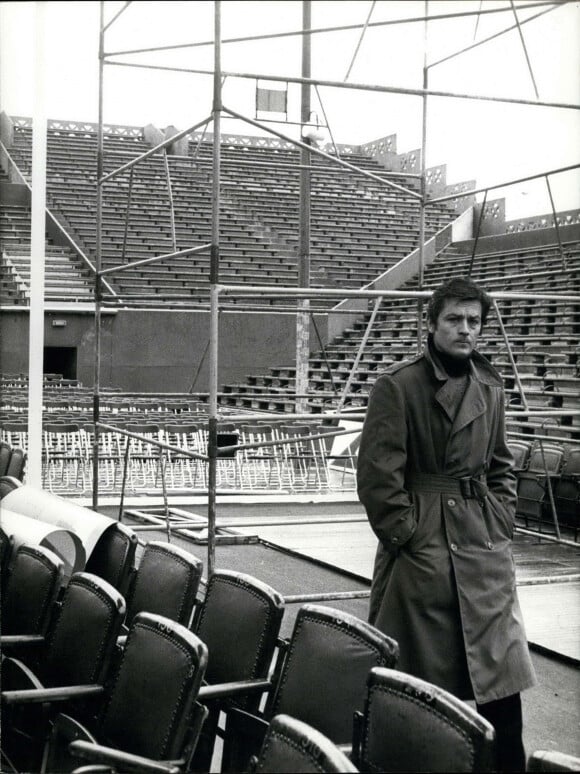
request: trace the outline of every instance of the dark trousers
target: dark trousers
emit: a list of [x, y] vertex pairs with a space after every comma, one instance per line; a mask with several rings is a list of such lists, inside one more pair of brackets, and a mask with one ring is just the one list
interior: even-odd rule
[[501, 699], [483, 704], [476, 704], [477, 711], [492, 724], [496, 732], [497, 768], [498, 772], [526, 772], [526, 757], [523, 745], [522, 734], [523, 725], [522, 716], [521, 698], [519, 693]]

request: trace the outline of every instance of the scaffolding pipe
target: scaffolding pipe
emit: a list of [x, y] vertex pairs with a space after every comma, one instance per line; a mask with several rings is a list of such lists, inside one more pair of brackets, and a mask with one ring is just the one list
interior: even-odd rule
[[[420, 186], [421, 196], [419, 208], [419, 261], [418, 284], [419, 290], [423, 290], [424, 280], [424, 262], [426, 199], [426, 156], [427, 134], [427, 94], [425, 93], [422, 98], [421, 150], [420, 167]], [[417, 338], [416, 347], [417, 355], [421, 353], [423, 345], [423, 301], [420, 297], [417, 301]], [[423, 88], [426, 92], [428, 85], [427, 55], [428, 51], [428, 21], [424, 22], [423, 59]], [[428, 0], [424, 1], [425, 17], [428, 17]]]
[[574, 164], [568, 166], [550, 170], [513, 180], [483, 187], [463, 192], [459, 192], [449, 195], [427, 199], [426, 204], [430, 205], [474, 195], [480, 193], [491, 190], [495, 190], [500, 188], [504, 188], [524, 182], [546, 177], [546, 175], [554, 175], [574, 170], [580, 168], [580, 164]]
[[[493, 303], [494, 308], [506, 346], [510, 363], [512, 367], [522, 402], [526, 411], [530, 409], [525, 392], [523, 388], [507, 332], [505, 329], [497, 301], [494, 298]], [[549, 497], [552, 515], [557, 538], [561, 539], [557, 513], [551, 483], [550, 476], [545, 458], [543, 442], [541, 439], [539, 443], [546, 479], [546, 485]]]
[[557, 214], [548, 174], [545, 178], [547, 188], [550, 200], [554, 222], [554, 226], [558, 243], [562, 265], [562, 271], [566, 271], [566, 263], [560, 231]]
[[217, 463], [218, 447], [217, 443], [218, 409], [217, 395], [218, 387], [219, 333], [219, 299], [218, 284], [219, 280], [220, 240], [221, 114], [222, 109], [221, 60], [221, 0], [214, 0], [214, 59], [212, 115], [213, 119], [212, 190], [212, 239], [210, 273], [210, 309], [209, 389], [208, 454], [208, 580], [213, 575], [215, 568], [216, 532]]
[[[507, 33], [512, 31], [518, 27], [515, 24], [472, 44], [462, 49], [433, 62], [428, 65], [429, 68], [434, 67], [460, 55], [468, 52]], [[534, 20], [545, 14], [550, 13], [560, 6], [558, 5], [554, 5], [551, 7], [547, 8], [536, 14], [520, 21], [520, 26]], [[479, 17], [478, 15], [477, 21], [479, 21]]]
[[[228, 77], [255, 80], [266, 80], [300, 84], [304, 82], [325, 87], [344, 89], [350, 89], [392, 94], [403, 94], [420, 97], [424, 96], [424, 90], [401, 87], [393, 87], [387, 86], [319, 79], [311, 79], [307, 80], [294, 76], [281, 76], [259, 73], [237, 72], [232, 71], [223, 73]], [[445, 98], [494, 102], [504, 104], [512, 104], [572, 110], [580, 110], [580, 104], [532, 100], [510, 97], [500, 97], [430, 89], [427, 95]], [[106, 64], [123, 67], [130, 67], [196, 74], [212, 76], [213, 70], [163, 66], [118, 62], [113, 61]]]
[[379, 310], [383, 300], [383, 296], [379, 296], [376, 300], [370, 317], [359, 346], [348, 378], [337, 406], [337, 412], [340, 413], [344, 405], [357, 369], [361, 359]]
[[487, 198], [488, 192], [486, 188], [483, 201], [479, 215], [476, 232], [473, 245], [467, 276], [471, 277], [474, 261], [482, 225]]
[[[194, 254], [206, 251], [211, 248], [211, 243], [207, 243], [199, 246], [157, 256], [146, 259], [141, 259], [136, 261], [102, 270], [98, 273], [100, 277], [111, 274], [120, 272], [165, 260], [184, 257]], [[200, 290], [207, 292], [207, 288], [200, 288]], [[132, 298], [139, 296], [132, 296]]]
[[[202, 47], [213, 45], [213, 40], [189, 43], [109, 52], [106, 56], [128, 55], [138, 53], [146, 53], [187, 48]], [[250, 42], [296, 36], [301, 36], [306, 33], [302, 29], [287, 32], [229, 38], [223, 39], [222, 44], [246, 42]], [[467, 11], [434, 15], [429, 17], [428, 21], [443, 21], [449, 19], [508, 12], [510, 9], [502, 7], [476, 11]], [[427, 21], [426, 17], [409, 17], [401, 19], [393, 19], [376, 22], [370, 22], [366, 26], [371, 28], [404, 24]], [[311, 29], [308, 33], [310, 35], [333, 32], [338, 32], [362, 29], [363, 23]], [[517, 10], [540, 7], [544, 5], [557, 6], [566, 4], [572, 0], [548, 0], [544, 2], [534, 2], [517, 6]]]
[[124, 233], [121, 256], [121, 260], [125, 261], [128, 236], [129, 223], [133, 189], [134, 171], [135, 167], [132, 167], [130, 171], [129, 184], [129, 188], [127, 196], [127, 201], [125, 213]]
[[263, 125], [259, 122], [255, 121], [224, 106], [223, 111], [238, 119], [265, 131], [303, 149], [307, 148], [310, 152], [325, 158], [338, 165], [355, 172], [363, 176], [377, 181], [382, 185], [392, 188], [416, 199], [420, 199], [420, 195], [413, 191], [402, 186], [396, 184], [367, 170], [364, 170], [352, 164], [325, 152], [320, 149], [292, 138], [282, 133]]
[[[311, 181], [309, 167], [311, 162], [310, 143], [309, 139], [300, 147], [300, 158], [301, 164], [299, 188], [299, 223], [298, 246], [298, 288], [310, 288], [310, 243], [311, 209]], [[308, 390], [310, 344], [309, 317], [310, 300], [306, 298], [297, 301], [295, 341], [296, 362], [295, 385], [298, 395]], [[309, 122], [311, 110], [311, 86], [303, 84], [301, 88], [301, 120], [303, 129]], [[311, 39], [306, 34], [302, 39], [302, 76], [308, 79], [311, 75]], [[311, 0], [302, 0], [302, 14], [303, 28], [307, 30], [311, 28]], [[296, 398], [297, 408], [305, 411], [306, 405], [301, 398]]]
[[148, 151], [146, 151], [120, 167], [103, 176], [99, 177], [99, 183], [104, 183], [153, 155], [158, 151], [163, 149], [190, 133], [207, 124], [212, 119], [209, 117], [180, 132], [166, 139]]
[[539, 99], [539, 94], [531, 63], [525, 41], [516, 9], [513, 0], [510, 0], [511, 9], [512, 9], [520, 39], [523, 49], [525, 58], [532, 82], [536, 98]]
[[[175, 213], [173, 196], [170, 172], [167, 151], [167, 147], [165, 147], [163, 153], [164, 167], [165, 171], [167, 188], [170, 208], [170, 224], [171, 230], [173, 251], [177, 253], [177, 242], [175, 220]], [[133, 171], [132, 167], [131, 171]]]
[[94, 372], [93, 407], [93, 472], [92, 505], [94, 511], [98, 510], [99, 498], [99, 432], [101, 384], [100, 380], [101, 360], [101, 285], [103, 210], [103, 192], [101, 180], [103, 169], [103, 151], [104, 147], [103, 128], [104, 62], [104, 41], [105, 37], [104, 20], [104, 0], [100, 0], [100, 23], [99, 43], [98, 108], [97, 146], [96, 169], [96, 231], [94, 293], [95, 312], [94, 325], [94, 349], [95, 353]]

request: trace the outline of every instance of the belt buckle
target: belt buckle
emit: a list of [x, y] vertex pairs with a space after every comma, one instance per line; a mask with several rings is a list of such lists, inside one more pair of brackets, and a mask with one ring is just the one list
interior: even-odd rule
[[473, 481], [471, 477], [463, 477], [459, 479], [460, 491], [463, 498], [468, 499], [473, 499], [475, 496], [473, 488]]

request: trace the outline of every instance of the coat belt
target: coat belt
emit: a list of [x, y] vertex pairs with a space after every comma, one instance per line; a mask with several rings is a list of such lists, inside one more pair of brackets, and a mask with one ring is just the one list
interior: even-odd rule
[[406, 486], [409, 491], [426, 491], [457, 495], [466, 499], [473, 499], [482, 500], [487, 496], [488, 490], [485, 476], [469, 477], [455, 477], [437, 474], [414, 474], [406, 479]]

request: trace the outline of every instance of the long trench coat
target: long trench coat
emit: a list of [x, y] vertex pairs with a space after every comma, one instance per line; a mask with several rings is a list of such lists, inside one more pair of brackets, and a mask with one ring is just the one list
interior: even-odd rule
[[[400, 643], [399, 668], [444, 688], [464, 699], [475, 698], [479, 704], [506, 697], [532, 686], [535, 680], [516, 591], [512, 544], [516, 497], [516, 481], [512, 469], [513, 459], [505, 441], [504, 398], [501, 377], [483, 356], [473, 353], [467, 386], [459, 405], [453, 381], [427, 348], [420, 357], [396, 365], [378, 378], [371, 395], [362, 434], [358, 458], [358, 492], [378, 541], [370, 603], [369, 621]], [[412, 482], [423, 473], [455, 478], [486, 477], [488, 492], [476, 498], [443, 491], [444, 487], [414, 486]]]

